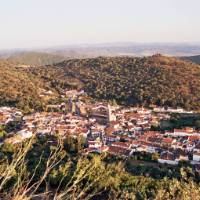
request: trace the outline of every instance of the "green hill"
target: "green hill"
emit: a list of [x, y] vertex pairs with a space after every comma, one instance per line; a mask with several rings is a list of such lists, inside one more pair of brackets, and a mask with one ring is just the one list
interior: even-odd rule
[[42, 109], [44, 102], [45, 104], [45, 99], [40, 97], [40, 93], [42, 89], [46, 89], [46, 90], [50, 89], [53, 90], [48, 85], [48, 83], [45, 83], [40, 79], [35, 76], [25, 68], [19, 67], [12, 63], [4, 60], [5, 61], [0, 61], [0, 105], [16, 106], [23, 109], [23, 110], [28, 111], [32, 108], [34, 108], [38, 110]]
[[41, 88], [53, 91], [57, 96], [63, 89], [78, 88], [83, 89], [92, 97], [97, 99], [114, 100], [121, 104], [128, 105], [146, 105], [155, 104], [163, 106], [180, 106], [189, 109], [200, 109], [200, 70], [199, 66], [193, 63], [184, 61], [178, 59], [159, 55], [141, 58], [127, 57], [101, 57], [89, 59], [74, 59], [61, 62], [56, 64], [39, 67], [33, 67], [25, 68], [13, 66], [12, 67], [6, 64], [0, 66], [0, 103], [1, 105], [10, 103], [22, 107], [23, 104], [31, 108], [36, 108], [44, 102], [39, 95]]
[[200, 64], [200, 55], [198, 55], [194, 56], [182, 57], [180, 58], [187, 61], [191, 61], [197, 64]]
[[50, 54], [46, 53], [34, 52], [24, 52], [22, 53], [18, 53], [9, 57], [7, 60], [10, 62], [13, 62], [24, 65], [39, 66], [47, 65], [60, 62], [64, 60], [65, 60], [65, 58], [59, 55]]
[[147, 105], [152, 104], [174, 106], [181, 106], [187, 109], [193, 109], [200, 108], [200, 70], [199, 66], [190, 62], [183, 61], [175, 58], [160, 56], [162, 55], [156, 55], [151, 57], [136, 58], [132, 57], [118, 57], [110, 58], [102, 57], [90, 59], [76, 59], [67, 61], [43, 68], [32, 69], [34, 73], [41, 78], [49, 81], [54, 84], [58, 88], [63, 88], [73, 83], [74, 84], [86, 90], [92, 97], [100, 99], [113, 100], [113, 99], [122, 104], [134, 105], [138, 104]]

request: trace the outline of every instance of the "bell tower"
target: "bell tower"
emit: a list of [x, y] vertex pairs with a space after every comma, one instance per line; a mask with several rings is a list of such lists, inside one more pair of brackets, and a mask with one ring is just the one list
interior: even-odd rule
[[109, 103], [108, 106], [108, 122], [115, 121], [116, 121], [116, 117]]

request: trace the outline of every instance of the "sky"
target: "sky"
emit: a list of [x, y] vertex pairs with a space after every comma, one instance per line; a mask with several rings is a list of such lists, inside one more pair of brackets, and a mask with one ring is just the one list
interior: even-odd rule
[[19, 48], [25, 48], [46, 47], [63, 45], [82, 44], [110, 43], [119, 42], [140, 42], [144, 43], [159, 42], [174, 42], [178, 43], [187, 42], [200, 42], [200, 0], [0, 0], [0, 49]]

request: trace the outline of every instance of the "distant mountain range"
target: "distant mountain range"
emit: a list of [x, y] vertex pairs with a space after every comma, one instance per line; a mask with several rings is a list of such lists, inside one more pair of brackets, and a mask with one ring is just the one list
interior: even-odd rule
[[173, 56], [188, 56], [199, 55], [200, 53], [200, 44], [184, 44], [162, 43], [146, 43], [148, 44], [142, 43], [115, 43], [114, 44], [110, 44], [88, 45], [76, 46], [64, 47], [60, 47], [49, 49], [46, 51], [57, 53], [66, 56], [73, 55], [78, 55], [87, 57], [108, 56], [148, 56], [159, 53], [166, 55]]
[[[61, 46], [48, 48], [38, 49], [20, 49], [12, 50], [0, 51], [0, 58], [8, 59], [13, 61], [13, 60], [21, 63], [33, 65], [43, 65], [55, 63], [59, 62], [65, 59], [72, 58], [91, 58], [101, 56], [134, 56], [138, 57], [139, 56], [148, 56], [159, 53], [166, 55], [177, 57], [184, 57], [200, 55], [200, 43], [193, 44], [163, 43], [134, 43], [129, 42], [125, 43], [118, 43], [87, 45], [81, 45]], [[198, 57], [194, 57], [190, 58], [187, 59], [193, 61], [198, 63]], [[188, 58], [184, 58], [182, 59], [186, 59]]]

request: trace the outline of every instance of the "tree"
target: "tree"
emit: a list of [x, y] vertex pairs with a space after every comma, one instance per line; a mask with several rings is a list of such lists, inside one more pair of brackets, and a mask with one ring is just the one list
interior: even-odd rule
[[198, 129], [200, 129], [200, 120], [196, 120], [195, 123], [195, 127]]
[[6, 136], [6, 131], [4, 129], [6, 128], [4, 126], [0, 126], [0, 139]]

